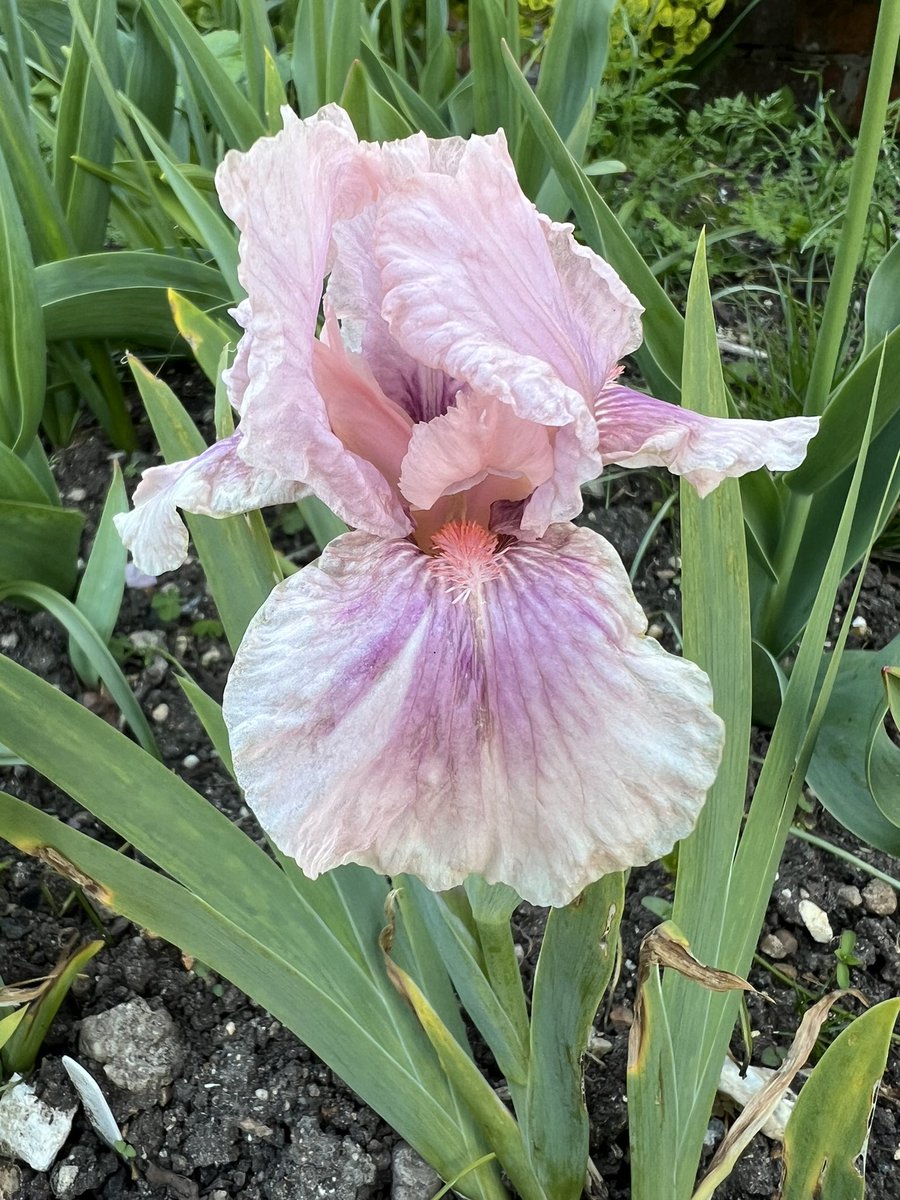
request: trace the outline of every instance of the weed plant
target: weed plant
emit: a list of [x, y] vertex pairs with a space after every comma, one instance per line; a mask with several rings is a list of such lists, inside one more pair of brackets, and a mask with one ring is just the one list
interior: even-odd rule
[[[737, 404], [746, 416], [775, 417], [801, 413], [815, 339], [838, 241], [855, 142], [834, 116], [827, 97], [822, 94], [811, 108], [799, 109], [788, 87], [760, 99], [742, 95], [691, 105], [697, 92], [680, 72], [662, 68], [637, 72], [614, 71], [607, 83], [589, 141], [593, 156], [622, 160], [627, 171], [601, 179], [600, 189], [671, 294], [681, 297], [699, 229], [707, 228], [713, 293], [723, 334], [747, 349], [727, 369]], [[860, 343], [859, 302], [872, 272], [897, 235], [896, 198], [900, 167], [900, 102], [893, 102], [876, 177], [855, 302], [846, 333], [843, 358]]]

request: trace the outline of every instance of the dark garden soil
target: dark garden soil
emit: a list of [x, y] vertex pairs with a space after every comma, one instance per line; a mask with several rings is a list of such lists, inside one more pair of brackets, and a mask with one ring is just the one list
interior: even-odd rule
[[[396, 1134], [286, 1030], [232, 986], [145, 932], [107, 913], [102, 924], [108, 943], [79, 978], [48, 1034], [34, 1080], [44, 1099], [71, 1107], [74, 1097], [59, 1060], [64, 1053], [75, 1057], [99, 1079], [136, 1158], [131, 1168], [102, 1146], [79, 1108], [69, 1138], [49, 1173], [0, 1159], [0, 1200], [70, 1197], [237, 1200], [387, 1200], [424, 1200], [438, 1189], [432, 1182], [406, 1183], [396, 1175]], [[868, 874], [802, 840], [790, 840], [770, 906], [754, 980], [775, 1002], [751, 1001], [755, 1062], [776, 1066], [808, 1004], [835, 985], [835, 946], [813, 942], [798, 913], [800, 899], [810, 899], [828, 914], [836, 937], [848, 929], [857, 934], [852, 982], [873, 1002], [900, 993], [899, 916], [891, 888], [870, 887]], [[158, 646], [174, 655], [218, 699], [230, 664], [227, 645], [210, 624], [216, 616], [197, 564], [172, 575], [168, 603], [159, 600], [162, 587], [126, 591], [116, 645], [132, 647], [126, 670], [156, 733], [166, 763], [249, 831], [254, 823], [206, 739]], [[626, 1047], [640, 940], [658, 921], [641, 899], [671, 897], [671, 878], [657, 866], [634, 872], [623, 926], [624, 964], [616, 991], [598, 1017], [587, 1064], [586, 1094], [592, 1122], [591, 1155], [600, 1175], [593, 1195], [621, 1200], [628, 1196], [627, 1113], [624, 1099]], [[81, 903], [66, 902], [70, 886], [37, 861], [12, 853], [4, 843], [0, 890], [0, 976], [8, 984], [50, 971], [63, 949], [98, 936]], [[0, 608], [0, 650], [110, 719], [117, 719], [104, 697], [85, 692], [68, 665], [65, 637], [51, 617]], [[586, 520], [617, 546], [629, 564], [669, 483], [645, 473], [605, 481], [593, 494]], [[138, 1039], [150, 1035], [160, 1072], [138, 1092], [112, 1083], [81, 1037], [84, 1020], [126, 1004]], [[643, 558], [635, 587], [655, 632], [671, 650], [679, 623], [678, 564], [671, 525], [666, 520]], [[875, 1112], [867, 1171], [870, 1200], [900, 1198], [900, 1058], [893, 1054]], [[100, 440], [87, 437], [58, 456], [57, 471], [63, 496], [89, 513], [86, 552], [109, 476], [108, 451]], [[868, 627], [865, 645], [880, 647], [900, 630], [900, 578], [896, 567], [881, 562], [869, 569], [859, 609]], [[92, 817], [28, 769], [0, 769], [0, 786], [87, 832], [106, 837]], [[779, 1145], [759, 1136], [718, 1195], [724, 1200], [777, 1194]], [[883, 870], [892, 871], [891, 860], [860, 845], [812, 802], [805, 826]], [[515, 917], [527, 976], [533, 969], [541, 936], [542, 914], [524, 908]], [[734, 1112], [722, 1108], [709, 1127], [712, 1147]], [[301, 562], [312, 553], [293, 536], [285, 545]]]

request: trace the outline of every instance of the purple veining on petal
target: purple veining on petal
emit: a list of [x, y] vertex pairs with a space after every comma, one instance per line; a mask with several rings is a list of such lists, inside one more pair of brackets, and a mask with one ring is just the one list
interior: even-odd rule
[[[410, 542], [387, 543], [356, 533], [332, 542], [321, 561], [278, 587], [247, 633], [226, 691], [225, 708], [240, 782], [265, 829], [310, 875], [351, 860], [385, 872], [412, 871], [437, 890], [454, 885], [474, 871], [510, 884], [535, 903], [564, 904], [601, 873], [654, 858], [690, 829], [714, 774], [721, 748], [721, 724], [711, 710], [708, 681], [696, 666], [669, 655], [644, 634], [646, 622], [613, 549], [592, 532], [558, 525], [541, 542], [510, 544], [498, 557], [499, 573], [464, 597]], [[282, 676], [270, 671], [272, 661], [290, 661], [293, 669]], [[642, 731], [652, 721], [657, 735], [649, 741]]]

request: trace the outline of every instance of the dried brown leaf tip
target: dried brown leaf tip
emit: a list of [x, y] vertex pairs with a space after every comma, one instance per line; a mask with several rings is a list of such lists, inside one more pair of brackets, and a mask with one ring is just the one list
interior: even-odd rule
[[629, 1070], [637, 1069], [642, 1056], [646, 1021], [646, 983], [653, 967], [670, 969], [710, 990], [719, 992], [742, 990], [763, 995], [748, 981], [739, 975], [703, 964], [691, 953], [688, 941], [674, 923], [666, 922], [651, 931], [643, 940], [639, 956], [637, 993], [634, 1019], [629, 1036]]

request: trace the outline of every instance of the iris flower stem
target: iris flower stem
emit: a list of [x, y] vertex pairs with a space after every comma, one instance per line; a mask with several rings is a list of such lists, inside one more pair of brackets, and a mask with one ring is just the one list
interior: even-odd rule
[[791, 827], [790, 835], [822, 849], [843, 860], [874, 878], [881, 880], [900, 892], [900, 880], [876, 867], [862, 858], [826, 839], [817, 836], [795, 825]]
[[479, 937], [489, 981], [496, 995], [519, 1035], [523, 1046], [527, 1047], [529, 1040], [529, 1023], [524, 989], [511, 928], [509, 922], [476, 922]]
[[[821, 414], [826, 410], [840, 351], [854, 281], [863, 244], [900, 36], [900, 4], [883, 4], [880, 9], [857, 147], [853, 163], [846, 214], [813, 358], [804, 411], [808, 414]], [[784, 647], [773, 644], [786, 633], [780, 626], [782, 610], [792, 582], [792, 568], [809, 520], [814, 511], [814, 497], [789, 493], [785, 519], [775, 567], [778, 580], [768, 598], [764, 638], [774, 652], [781, 652]]]
[[880, 8], [857, 146], [852, 168], [846, 213], [813, 360], [804, 411], [809, 415], [822, 413], [825, 409], [837, 364], [855, 276], [862, 248], [898, 49], [900, 42], [900, 3], [883, 3]]

